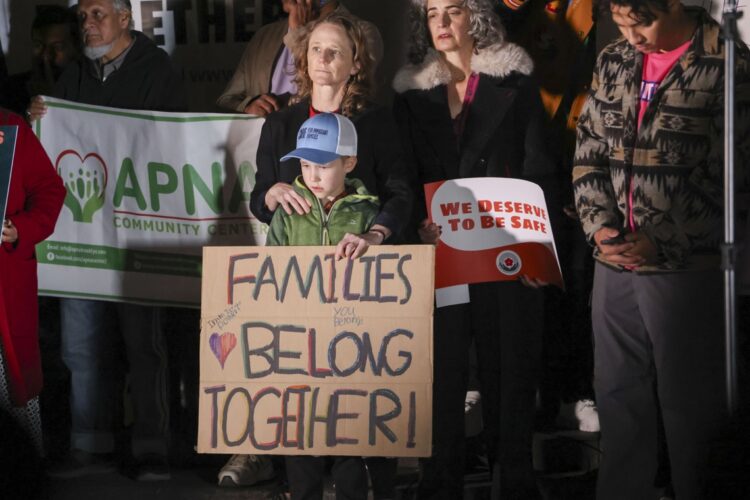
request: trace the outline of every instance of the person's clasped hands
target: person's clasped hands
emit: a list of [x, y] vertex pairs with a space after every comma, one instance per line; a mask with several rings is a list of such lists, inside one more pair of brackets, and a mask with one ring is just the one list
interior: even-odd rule
[[658, 252], [656, 247], [650, 239], [642, 232], [638, 231], [622, 235], [618, 229], [603, 227], [594, 234], [594, 239], [601, 258], [607, 262], [625, 267], [637, 267], [655, 264], [657, 260]]

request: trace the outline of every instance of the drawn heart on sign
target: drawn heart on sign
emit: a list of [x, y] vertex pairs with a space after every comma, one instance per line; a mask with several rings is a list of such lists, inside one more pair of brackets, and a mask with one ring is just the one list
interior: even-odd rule
[[208, 340], [212, 351], [221, 365], [223, 370], [225, 362], [228, 356], [235, 347], [237, 342], [235, 334], [228, 332], [221, 334], [217, 333], [213, 333]]

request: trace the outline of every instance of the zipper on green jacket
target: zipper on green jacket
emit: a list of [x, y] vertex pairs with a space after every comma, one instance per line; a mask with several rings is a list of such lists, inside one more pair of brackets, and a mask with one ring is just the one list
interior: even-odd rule
[[[344, 199], [340, 199], [334, 202], [329, 212], [326, 213], [320, 200], [316, 197], [315, 197], [322, 215], [322, 224], [323, 228], [321, 245], [326, 246], [331, 245], [328, 224], [331, 216], [343, 200]], [[362, 198], [366, 198], [363, 195]], [[354, 195], [357, 196], [362, 196], [360, 195]]]
[[[328, 232], [328, 224], [330, 212], [326, 213], [320, 199], [315, 196], [313, 196], [317, 202], [319, 211], [320, 211], [322, 223], [321, 244], [322, 246], [326, 246], [330, 245], [330, 240]], [[333, 210], [333, 206], [331, 210]]]

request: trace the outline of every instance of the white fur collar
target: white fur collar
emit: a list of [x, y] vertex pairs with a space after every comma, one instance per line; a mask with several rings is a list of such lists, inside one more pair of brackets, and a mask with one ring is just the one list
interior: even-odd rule
[[[533, 67], [533, 62], [524, 49], [514, 43], [507, 43], [493, 45], [479, 51], [472, 59], [472, 70], [477, 73], [482, 73], [490, 76], [502, 78], [514, 72], [518, 72], [527, 75], [531, 74]], [[448, 69], [441, 59], [437, 51], [430, 48], [421, 64], [416, 65], [407, 64], [398, 71], [394, 79], [393, 86], [398, 94], [412, 89], [427, 90], [450, 82], [450, 74]]]

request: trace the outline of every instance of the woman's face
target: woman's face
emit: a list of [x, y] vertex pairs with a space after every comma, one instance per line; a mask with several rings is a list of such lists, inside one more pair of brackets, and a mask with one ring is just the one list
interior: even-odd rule
[[359, 71], [359, 64], [354, 62], [353, 44], [344, 29], [340, 26], [324, 22], [316, 27], [310, 36], [307, 55], [308, 59], [308, 73], [314, 85], [326, 85], [337, 86], [346, 83], [350, 77]]
[[427, 0], [427, 22], [435, 49], [441, 52], [450, 52], [473, 47], [473, 38], [469, 35], [470, 21], [469, 10], [464, 4], [464, 0]]

